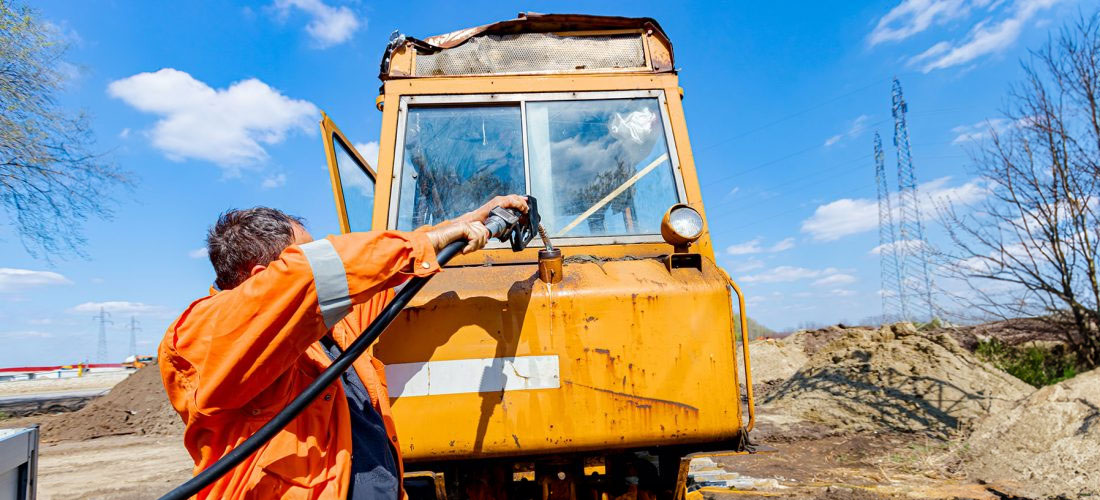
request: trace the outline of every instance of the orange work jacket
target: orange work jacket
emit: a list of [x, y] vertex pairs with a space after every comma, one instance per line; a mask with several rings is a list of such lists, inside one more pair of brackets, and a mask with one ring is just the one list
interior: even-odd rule
[[[318, 342], [329, 331], [343, 350], [355, 339], [393, 296], [392, 289], [411, 276], [401, 270], [411, 268], [415, 275], [424, 276], [439, 271], [434, 249], [422, 232], [382, 231], [341, 235], [287, 248], [274, 263], [231, 290], [220, 291], [194, 301], [168, 329], [159, 347], [161, 377], [172, 404], [185, 423], [184, 443], [194, 461], [196, 475], [246, 439], [300, 393], [331, 361]], [[195, 498], [345, 499], [348, 490], [352, 449], [349, 408], [339, 379], [327, 391], [261, 449], [203, 491]], [[366, 353], [354, 363], [354, 369], [368, 390], [372, 404], [382, 417], [397, 455], [399, 473], [403, 468], [381, 362]]]

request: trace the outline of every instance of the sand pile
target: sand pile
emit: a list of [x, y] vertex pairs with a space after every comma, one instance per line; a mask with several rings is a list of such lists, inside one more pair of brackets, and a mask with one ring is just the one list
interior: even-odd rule
[[[849, 330], [873, 330], [866, 327], [846, 328], [842, 326], [832, 326], [816, 330], [803, 330], [781, 338], [766, 338], [750, 341], [750, 354], [754, 384], [766, 384], [776, 381], [784, 381], [792, 376], [817, 352], [833, 341], [845, 336]], [[744, 380], [743, 366], [738, 364], [739, 380]]]
[[1063, 495], [1072, 498], [1100, 495], [1100, 368], [1038, 390], [1009, 410], [995, 413], [981, 423], [968, 440], [968, 458], [965, 468], [976, 479], [1011, 481], [1021, 484], [1023, 495], [1038, 497]]
[[158, 367], [152, 364], [139, 370], [113, 387], [108, 394], [98, 398], [80, 410], [46, 422], [42, 429], [43, 439], [47, 441], [82, 440], [106, 436], [128, 434], [177, 435], [183, 432], [183, 422], [170, 404], [162, 384]]
[[[783, 338], [775, 339], [760, 339], [749, 342], [750, 358], [754, 384], [765, 384], [778, 380], [785, 380], [790, 377], [810, 359], [805, 353], [797, 335], [792, 335]], [[739, 380], [745, 381], [743, 365], [739, 363], [738, 367]]]
[[863, 328], [845, 330], [829, 343], [822, 345], [797, 372], [762, 401], [772, 411], [818, 423], [840, 431], [874, 431], [885, 430], [919, 432], [941, 437], [953, 436], [956, 431], [969, 429], [979, 419], [993, 412], [1005, 410], [1031, 392], [1031, 387], [1015, 378], [977, 359], [946, 334], [918, 332], [907, 322], [875, 330]]

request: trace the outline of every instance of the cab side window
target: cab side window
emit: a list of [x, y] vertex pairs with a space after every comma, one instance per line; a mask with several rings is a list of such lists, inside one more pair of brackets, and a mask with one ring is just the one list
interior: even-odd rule
[[340, 181], [343, 199], [350, 231], [370, 231], [372, 227], [372, 217], [375, 194], [375, 179], [374, 174], [369, 167], [360, 163], [356, 156], [337, 134], [333, 133], [331, 139]]

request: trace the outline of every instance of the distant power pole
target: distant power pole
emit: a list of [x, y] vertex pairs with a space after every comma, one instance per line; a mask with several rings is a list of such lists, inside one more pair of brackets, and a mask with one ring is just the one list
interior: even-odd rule
[[879, 234], [881, 295], [883, 320], [888, 322], [909, 317], [905, 302], [902, 299], [902, 292], [900, 286], [897, 247], [897, 239], [893, 217], [893, 211], [884, 164], [884, 154], [879, 133], [875, 131], [874, 138], [874, 151], [875, 173], [878, 199], [879, 217]]
[[102, 306], [98, 315], [93, 316], [93, 320], [99, 320], [99, 332], [97, 350], [97, 363], [103, 363], [107, 362], [108, 357], [106, 331], [106, 324], [114, 324], [110, 319], [110, 313], [106, 312]]
[[129, 350], [131, 355], [135, 356], [135, 361], [137, 356], [137, 351], [136, 332], [141, 331], [141, 329], [138, 325], [138, 322], [134, 316], [131, 316], [130, 329], [130, 339]]
[[[910, 142], [906, 119], [907, 105], [904, 99], [900, 82], [894, 77], [892, 92], [892, 114], [895, 122], [894, 135], [894, 144], [897, 150], [899, 217], [900, 238], [896, 245], [899, 267], [899, 279], [904, 319], [913, 320], [908, 316], [913, 314], [919, 301], [924, 301], [927, 308], [929, 321], [935, 314], [931, 291], [931, 283], [928, 261], [928, 247], [924, 234], [914, 169], [910, 148]], [[912, 307], [907, 303], [912, 300]]]

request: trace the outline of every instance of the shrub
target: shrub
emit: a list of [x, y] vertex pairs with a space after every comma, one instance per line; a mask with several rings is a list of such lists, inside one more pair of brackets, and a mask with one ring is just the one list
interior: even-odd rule
[[980, 341], [975, 352], [980, 358], [1035, 387], [1050, 385], [1074, 377], [1079, 371], [1079, 364], [1075, 355], [1069, 352], [1061, 345], [1050, 347], [1031, 345], [1017, 347], [1008, 345], [995, 338]]

